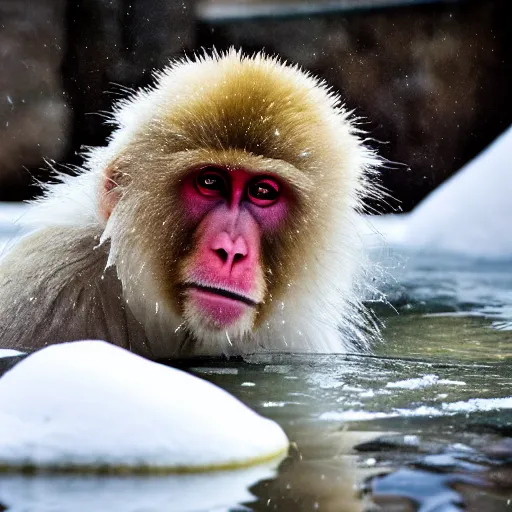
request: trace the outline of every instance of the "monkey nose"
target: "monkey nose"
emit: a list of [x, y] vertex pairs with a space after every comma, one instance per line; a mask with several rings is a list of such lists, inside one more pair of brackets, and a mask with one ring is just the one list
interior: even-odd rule
[[224, 264], [228, 264], [230, 267], [243, 260], [248, 255], [248, 249], [246, 241], [242, 236], [238, 236], [234, 241], [228, 233], [222, 231], [215, 239], [212, 245], [212, 249], [221, 261]]
[[235, 241], [233, 247], [233, 259], [234, 263], [243, 259], [247, 256], [248, 252], [248, 248], [245, 239], [240, 235]]

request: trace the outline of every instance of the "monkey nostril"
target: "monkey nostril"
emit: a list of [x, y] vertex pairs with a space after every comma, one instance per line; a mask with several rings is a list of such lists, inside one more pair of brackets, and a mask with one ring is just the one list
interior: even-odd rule
[[233, 263], [236, 263], [240, 261], [244, 258], [244, 255], [240, 253], [236, 253], [234, 256], [233, 261]]
[[222, 261], [224, 263], [226, 263], [228, 259], [228, 254], [226, 250], [225, 249], [219, 248], [214, 251], [219, 257]]

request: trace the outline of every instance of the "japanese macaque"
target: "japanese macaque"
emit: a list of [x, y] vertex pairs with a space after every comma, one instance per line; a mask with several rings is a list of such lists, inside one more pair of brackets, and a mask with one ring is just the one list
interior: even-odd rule
[[53, 343], [82, 339], [103, 339], [151, 358], [246, 354], [263, 350], [288, 351], [345, 352], [364, 345], [365, 313], [358, 294], [364, 274], [358, 212], [363, 196], [374, 189], [369, 179], [379, 160], [363, 143], [359, 132], [337, 96], [324, 83], [297, 68], [261, 54], [248, 57], [235, 50], [177, 62], [155, 75], [156, 85], [118, 103], [112, 116], [116, 127], [107, 146], [89, 151], [82, 172], [49, 186], [45, 198], [37, 202], [28, 218], [42, 226], [20, 241], [0, 262], [0, 347], [32, 350]]

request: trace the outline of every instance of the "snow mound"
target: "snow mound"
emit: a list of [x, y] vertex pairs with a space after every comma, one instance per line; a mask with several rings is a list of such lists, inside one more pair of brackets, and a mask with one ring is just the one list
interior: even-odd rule
[[23, 352], [11, 349], [0, 349], [0, 359], [8, 357], [12, 357], [20, 355], [23, 355]]
[[288, 447], [287, 437], [276, 423], [260, 416], [229, 394], [212, 384], [184, 372], [152, 362], [118, 347], [99, 341], [83, 341], [50, 346], [29, 356], [0, 378], [0, 466], [11, 468], [35, 467], [58, 470], [63, 469], [125, 471], [198, 471], [233, 468], [258, 463], [285, 453]]
[[512, 231], [509, 226], [512, 215], [512, 126], [487, 148], [448, 180], [430, 194], [409, 215], [394, 215], [371, 219], [370, 223], [383, 234], [389, 244], [423, 250], [461, 254], [471, 257], [494, 259], [512, 258]]

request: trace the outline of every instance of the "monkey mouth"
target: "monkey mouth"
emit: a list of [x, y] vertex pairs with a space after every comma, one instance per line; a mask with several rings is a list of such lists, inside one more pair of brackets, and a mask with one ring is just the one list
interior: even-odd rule
[[235, 292], [221, 288], [211, 286], [207, 286], [194, 283], [195, 284], [188, 284], [187, 287], [193, 289], [208, 293], [209, 294], [217, 295], [225, 298], [241, 302], [251, 307], [257, 307], [257, 302], [244, 295], [241, 295]]

